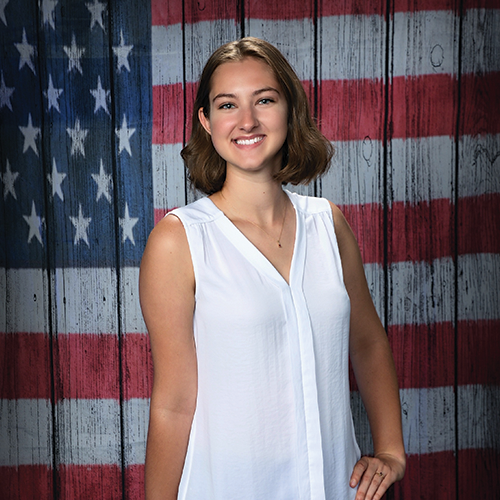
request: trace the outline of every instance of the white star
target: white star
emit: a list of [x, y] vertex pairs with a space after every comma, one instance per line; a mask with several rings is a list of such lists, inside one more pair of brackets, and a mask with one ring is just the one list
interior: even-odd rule
[[67, 174], [58, 172], [57, 169], [55, 158], [53, 158], [53, 162], [52, 173], [47, 175], [48, 180], [52, 187], [52, 195], [54, 199], [56, 193], [63, 202], [64, 200], [64, 196], [61, 187], [62, 182], [66, 178]]
[[54, 12], [56, 5], [57, 7], [58, 0], [40, 0], [39, 5], [40, 5], [40, 9], [42, 13], [43, 24], [49, 24], [55, 31], [55, 27]]
[[0, 0], [0, 18], [7, 27], [7, 23], [4, 10], [9, 2], [9, 0]]
[[77, 117], [75, 123], [75, 128], [71, 129], [72, 128], [67, 128], [67, 132], [70, 136], [72, 140], [71, 153], [72, 156], [79, 152], [84, 158], [85, 156], [84, 141], [89, 131], [85, 129], [81, 129], [80, 122]]
[[12, 111], [13, 111], [11, 102], [11, 98], [15, 88], [11, 88], [7, 87], [5, 83], [4, 78], [3, 72], [1, 73], [0, 96], [0, 109], [1, 109], [5, 106], [6, 106]]
[[124, 42], [123, 32], [121, 30], [120, 37], [120, 45], [113, 47], [113, 53], [118, 57], [117, 64], [117, 71], [121, 73], [121, 68], [123, 67], [130, 72], [130, 68], [129, 64], [128, 59], [129, 54], [133, 47], [133, 45], [125, 45]]
[[105, 29], [103, 23], [103, 13], [106, 8], [105, 4], [101, 4], [98, 0], [94, 0], [93, 4], [86, 3], [86, 8], [90, 11], [91, 15], [91, 22], [90, 29], [92, 29], [97, 22], [105, 32]]
[[20, 53], [19, 70], [21, 70], [26, 63], [35, 75], [36, 75], [34, 64], [32, 59], [35, 54], [35, 47], [27, 42], [27, 40], [25, 28], [23, 28], [22, 42], [14, 44], [19, 52]]
[[89, 216], [88, 218], [83, 216], [81, 203], [79, 206], [79, 213], [78, 217], [70, 216], [69, 217], [76, 230], [74, 242], [75, 246], [81, 239], [89, 246], [87, 231], [89, 226], [92, 219]]
[[122, 242], [124, 243], [128, 238], [135, 247], [135, 243], [133, 233], [133, 228], [137, 223], [139, 219], [137, 218], [131, 218], [129, 214], [128, 204], [126, 202], [124, 217], [119, 219], [119, 223], [122, 230]]
[[72, 69], [76, 69], [83, 76], [83, 72], [81, 64], [80, 59], [85, 52], [85, 47], [77, 47], [76, 42], [75, 34], [73, 32], [72, 38], [72, 42], [70, 47], [64, 45], [63, 49], [66, 54], [69, 58], [68, 68], [68, 72], [71, 72]]
[[14, 184], [19, 174], [18, 172], [12, 172], [10, 169], [10, 164], [7, 158], [6, 165], [6, 172], [1, 177], [2, 181], [4, 184], [4, 199], [5, 201], [9, 193], [11, 194], [13, 198], [17, 200], [16, 192], [15, 191]]
[[48, 99], [48, 112], [53, 106], [60, 114], [60, 110], [58, 100], [64, 89], [58, 89], [54, 88], [52, 78], [49, 74], [49, 83], [47, 91], [43, 92], [44, 96]]
[[96, 202], [99, 201], [100, 197], [103, 196], [106, 198], [109, 203], [111, 203], [110, 189], [112, 186], [112, 174], [106, 174], [104, 170], [102, 158], [100, 161], [100, 170], [99, 174], [91, 174], [92, 178], [97, 184], [98, 189], [97, 193]]
[[110, 92], [109, 90], [105, 90], [102, 88], [100, 76], [98, 76], [98, 82], [96, 90], [90, 90], [90, 94], [91, 93], [95, 99], [95, 105], [94, 114], [96, 114], [99, 109], [102, 108], [109, 116], [110, 114], [107, 107], [107, 100], [109, 96]]
[[29, 114], [28, 119], [28, 125], [25, 127], [18, 126], [20, 130], [24, 136], [24, 140], [23, 153], [25, 153], [30, 147], [38, 157], [38, 153], [35, 140], [40, 133], [40, 128], [36, 127], [33, 127], [31, 114]]
[[41, 233], [41, 228], [44, 223], [44, 218], [42, 218], [36, 214], [36, 209], [34, 201], [32, 203], [32, 210], [30, 216], [23, 215], [23, 217], [29, 226], [29, 233], [27, 242], [29, 243], [34, 236], [40, 243], [43, 247], [43, 243]]
[[130, 138], [135, 132], [136, 128], [127, 128], [127, 122], [125, 114], [123, 116], [122, 125], [121, 129], [115, 129], [116, 134], [119, 139], [119, 152], [120, 154], [125, 148], [131, 157], [132, 155], [130, 144]]

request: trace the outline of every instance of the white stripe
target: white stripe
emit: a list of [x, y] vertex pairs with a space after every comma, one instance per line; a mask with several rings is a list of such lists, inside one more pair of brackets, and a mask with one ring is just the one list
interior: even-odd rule
[[182, 143], [157, 145], [153, 143], [152, 150], [153, 184], [154, 197], [153, 201], [155, 209], [171, 209], [185, 205], [185, 173], [183, 160], [180, 156], [180, 152], [182, 148]]
[[398, 202], [413, 203], [445, 198], [452, 201], [454, 196], [455, 162], [455, 146], [453, 138], [442, 136], [407, 139], [393, 139], [390, 144], [389, 161], [390, 190], [392, 201]]
[[458, 319], [474, 321], [481, 320], [500, 320], [500, 254], [470, 254], [458, 256], [458, 278], [459, 282], [458, 309]]
[[500, 387], [496, 386], [468, 385], [459, 387], [458, 396], [458, 431], [459, 449], [492, 449], [500, 451], [500, 421], [498, 413], [500, 398]]
[[183, 82], [183, 67], [182, 24], [176, 24], [168, 26], [152, 26], [152, 79], [153, 85], [169, 85]]
[[368, 16], [361, 15], [357, 16], [340, 16], [322, 17], [318, 18], [319, 37], [318, 41], [319, 49], [319, 71], [320, 79], [325, 80], [360, 79], [382, 79], [384, 75], [385, 61], [385, 41], [386, 24], [383, 16], [374, 15]]
[[314, 32], [313, 19], [307, 18], [292, 20], [263, 20], [250, 18], [247, 23], [248, 35], [264, 39], [277, 47], [295, 70], [300, 80], [305, 81], [312, 81], [314, 77]]
[[447, 322], [454, 321], [454, 288], [455, 272], [453, 260], [449, 257], [435, 260], [431, 263], [423, 262], [399, 262], [391, 264], [388, 272], [389, 288], [392, 292], [389, 301], [389, 325], [415, 324], [414, 325]]
[[204, 21], [198, 23], [185, 25], [185, 40], [186, 82], [194, 82], [198, 81], [205, 63], [213, 51], [223, 44], [237, 39], [239, 35], [239, 29], [235, 20], [226, 20]]
[[143, 399], [137, 398], [124, 402], [124, 426], [125, 446], [124, 453], [126, 466], [145, 463], [146, 442], [149, 420], [149, 399]]
[[117, 297], [117, 287], [116, 270], [111, 268], [57, 268], [54, 272], [53, 283], [54, 305], [56, 309], [56, 321], [55, 330], [59, 333], [91, 333], [96, 334], [117, 333], [118, 318]]
[[142, 315], [139, 298], [139, 267], [126, 267], [121, 269], [121, 321], [122, 331], [124, 334], [131, 333], [146, 333], [147, 330]]
[[[406, 453], [410, 455], [431, 453], [455, 450], [455, 417], [454, 409], [455, 403], [453, 386], [444, 387], [400, 389], [400, 396], [402, 411], [402, 417], [403, 437]], [[351, 403], [358, 442], [363, 454], [373, 454], [373, 446], [368, 419], [358, 392], [352, 392], [351, 397]]]
[[337, 152], [332, 161], [332, 165], [329, 171], [321, 180], [321, 196], [327, 198], [336, 204], [345, 205], [375, 203], [381, 204], [383, 200], [383, 173], [382, 142], [366, 138], [362, 141], [333, 142]]
[[58, 442], [61, 463], [79, 465], [106, 464], [120, 465], [121, 458], [120, 417], [119, 401], [112, 399], [67, 399], [57, 403]]
[[46, 271], [39, 269], [7, 269], [2, 275], [2, 292], [5, 296], [0, 307], [0, 326], [3, 332], [47, 333], [48, 329], [48, 283]]
[[[119, 402], [115, 400], [86, 400], [68, 400], [58, 403], [59, 446], [61, 463], [67, 465], [120, 464]], [[413, 455], [455, 450], [455, 392], [452, 386], [431, 388], [412, 388], [399, 390], [402, 409], [403, 435], [407, 454]], [[46, 400], [0, 400], [0, 466], [11, 466], [52, 463], [51, 444], [51, 413], [50, 402]], [[458, 386], [458, 429], [459, 449], [500, 449], [499, 421], [495, 409], [500, 398], [500, 388], [480, 385]], [[125, 462], [127, 466], [144, 464], [149, 415], [149, 401], [146, 397], [124, 401], [124, 412]], [[351, 403], [357, 438], [363, 453], [371, 453], [373, 448], [368, 420], [359, 393], [351, 392]]]
[[0, 399], [0, 466], [12, 466], [36, 464], [52, 465], [52, 411], [50, 401], [42, 399], [22, 399], [14, 400]]
[[443, 74], [456, 75], [458, 62], [458, 17], [450, 10], [436, 11], [399, 12], [394, 14], [394, 33], [392, 62], [393, 66], [393, 76], [413, 76]]
[[500, 134], [493, 135], [466, 136], [460, 138], [460, 164], [458, 184], [460, 197], [465, 197], [480, 196], [486, 194], [500, 193]]
[[490, 72], [500, 72], [500, 9], [468, 9], [465, 13], [463, 20], [463, 46], [462, 71], [466, 73], [484, 74]]

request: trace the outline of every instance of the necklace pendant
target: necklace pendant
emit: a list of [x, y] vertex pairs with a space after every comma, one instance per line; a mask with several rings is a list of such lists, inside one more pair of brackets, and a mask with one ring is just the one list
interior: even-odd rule
[[278, 247], [281, 248], [282, 248], [282, 246], [280, 242], [281, 241], [276, 242], [278, 243]]

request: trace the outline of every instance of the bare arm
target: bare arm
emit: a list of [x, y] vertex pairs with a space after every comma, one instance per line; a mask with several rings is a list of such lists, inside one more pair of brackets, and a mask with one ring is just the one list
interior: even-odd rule
[[197, 387], [197, 374], [196, 355], [192, 329], [194, 305], [194, 276], [187, 239], [181, 222], [175, 216], [169, 216], [158, 223], [150, 236], [141, 262], [140, 279], [140, 298], [142, 311], [150, 337], [154, 371], [154, 375], [146, 453], [146, 500], [165, 499], [176, 499], [196, 403]]
[[332, 204], [332, 210], [342, 263], [345, 284], [351, 303], [350, 356], [360, 393], [368, 415], [374, 444], [374, 457], [362, 457], [355, 466], [350, 483], [353, 487], [359, 484], [356, 500], [369, 499], [378, 500], [392, 483], [403, 478], [406, 461], [402, 436], [401, 413], [398, 386], [392, 355], [387, 337], [376, 311], [368, 289], [358, 246], [351, 230], [339, 209]]

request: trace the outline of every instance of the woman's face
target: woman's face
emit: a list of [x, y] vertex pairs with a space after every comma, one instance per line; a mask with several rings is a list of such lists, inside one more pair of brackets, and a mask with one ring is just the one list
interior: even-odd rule
[[281, 169], [281, 150], [287, 136], [287, 122], [288, 112], [286, 98], [270, 67], [264, 61], [254, 58], [246, 58], [241, 61], [224, 63], [217, 68], [212, 76], [209, 98], [210, 106], [209, 119], [203, 113], [203, 109], [198, 110], [200, 122], [211, 136], [214, 147], [219, 154], [227, 163], [228, 174], [231, 169], [249, 172], [266, 171], [272, 175]]

